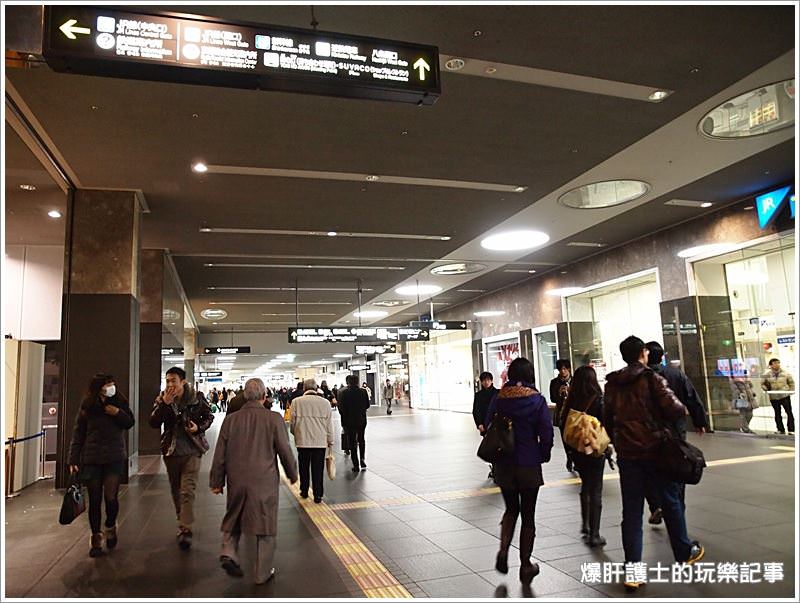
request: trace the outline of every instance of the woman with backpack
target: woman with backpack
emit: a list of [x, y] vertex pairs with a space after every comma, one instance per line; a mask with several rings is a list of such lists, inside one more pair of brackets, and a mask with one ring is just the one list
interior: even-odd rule
[[[595, 456], [586, 453], [586, 450], [578, 450], [569, 445], [565, 438], [565, 445], [581, 480], [580, 500], [582, 525], [581, 532], [586, 543], [592, 547], [606, 545], [606, 540], [599, 534], [602, 506], [602, 492], [605, 455]], [[590, 366], [583, 366], [574, 371], [568, 395], [562, 409], [560, 420], [561, 427], [566, 430], [569, 411], [584, 412], [600, 420], [602, 419], [603, 401], [603, 394], [598, 382], [595, 370]]]

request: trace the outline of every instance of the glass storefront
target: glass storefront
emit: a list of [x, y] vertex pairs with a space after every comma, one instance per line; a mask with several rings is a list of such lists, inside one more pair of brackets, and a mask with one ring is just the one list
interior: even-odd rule
[[546, 328], [536, 329], [533, 330], [533, 339], [535, 354], [534, 366], [536, 373], [536, 386], [547, 396], [548, 389], [550, 381], [557, 375], [556, 363], [558, 352], [556, 331], [555, 326]]
[[606, 373], [623, 368], [625, 364], [619, 350], [619, 343], [630, 335], [635, 335], [646, 341], [663, 342], [660, 309], [660, 291], [655, 270], [619, 279], [612, 283], [597, 286], [566, 298], [566, 319], [568, 324], [570, 354], [573, 370], [580, 366], [591, 365], [597, 372], [598, 380], [603, 384]]
[[471, 412], [473, 397], [473, 372], [470, 330], [432, 332], [429, 342], [409, 342], [408, 347], [410, 390], [410, 396], [414, 407], [465, 412]]
[[[762, 378], [769, 368], [770, 358], [780, 359], [782, 368], [797, 378], [797, 346], [795, 338], [797, 295], [797, 276], [795, 260], [795, 241], [792, 233], [785, 233], [732, 252], [693, 263], [701, 330], [709, 404], [714, 430], [752, 430], [759, 434], [776, 432], [774, 412], [767, 395], [761, 388]], [[795, 416], [797, 412], [797, 395], [791, 398]]]
[[409, 404], [410, 394], [408, 359], [408, 355], [394, 354], [382, 355], [383, 364], [382, 379], [382, 384], [388, 378], [394, 390], [393, 399], [404, 405]]
[[520, 356], [520, 346], [519, 335], [517, 333], [512, 337], [506, 337], [499, 340], [492, 339], [484, 340], [485, 365], [488, 371], [493, 375], [495, 387], [500, 387], [507, 381], [507, 370], [512, 361]]

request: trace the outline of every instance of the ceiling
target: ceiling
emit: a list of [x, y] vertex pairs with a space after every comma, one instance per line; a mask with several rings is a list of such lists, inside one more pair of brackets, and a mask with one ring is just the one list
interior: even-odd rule
[[[462, 255], [489, 230], [530, 210], [567, 183], [589, 173], [612, 178], [638, 176], [610, 166], [646, 140], [668, 141], [670, 124], [688, 120], [694, 137], [697, 123], [690, 111], [794, 49], [794, 6], [336, 6], [316, 6], [319, 29], [438, 45], [441, 54], [602, 79], [675, 91], [661, 103], [442, 71], [442, 97], [430, 108], [395, 103], [58, 74], [45, 67], [7, 70], [7, 76], [84, 187], [141, 188], [151, 210], [142, 220], [142, 246], [169, 249], [201, 332], [282, 332], [295, 321], [295, 288], [297, 284], [301, 324], [323, 324], [351, 320], [362, 287], [362, 300], [398, 298], [392, 289], [421, 275], [443, 258], [481, 261], [488, 270], [458, 281], [441, 279], [447, 290], [433, 298], [439, 310], [592, 255], [599, 249], [568, 246], [571, 241], [601, 242], [611, 247], [716, 210], [777, 181], [794, 178], [794, 135], [770, 136], [734, 159], [728, 150], [748, 142], [725, 142], [721, 151], [703, 151], [702, 172], [685, 171], [644, 201], [573, 224], [572, 210], [557, 207], [548, 218], [561, 229], [550, 245], [519, 257]], [[377, 182], [192, 172], [190, 166], [198, 159], [215, 166], [306, 170], [467, 181], [527, 187], [520, 193]], [[224, 18], [307, 28], [311, 19], [309, 6], [181, 6], [174, 10]], [[52, 224], [23, 216], [24, 196], [7, 177], [7, 241], [51, 242], [60, 238]], [[201, 228], [243, 228], [418, 235], [432, 235], [433, 239], [205, 233]], [[7, 176], [24, 169], [24, 146], [7, 128]], [[675, 197], [714, 202], [710, 210], [663, 205]], [[404, 323], [418, 313], [416, 305], [406, 305], [383, 323]], [[229, 315], [218, 324], [200, 317], [201, 309], [224, 308]], [[260, 264], [247, 267], [207, 264]]]

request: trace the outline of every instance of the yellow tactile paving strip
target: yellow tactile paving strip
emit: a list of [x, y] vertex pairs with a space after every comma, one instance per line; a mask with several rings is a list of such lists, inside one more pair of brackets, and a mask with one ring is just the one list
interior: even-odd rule
[[284, 478], [284, 484], [294, 496], [353, 578], [367, 598], [414, 598], [410, 594], [334, 512], [332, 508], [323, 502], [318, 504], [312, 502], [311, 498], [305, 499], [300, 497], [298, 484], [291, 485]]

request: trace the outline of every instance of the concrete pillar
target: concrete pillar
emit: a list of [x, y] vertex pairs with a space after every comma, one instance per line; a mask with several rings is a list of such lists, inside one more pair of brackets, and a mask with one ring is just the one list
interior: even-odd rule
[[163, 321], [163, 297], [165, 273], [165, 252], [160, 249], [143, 249], [141, 254], [140, 324], [139, 351], [139, 409], [136, 428], [139, 436], [139, 453], [149, 455], [160, 454], [160, 432], [148, 424], [153, 402], [159, 393], [161, 378], [161, 356]]
[[[62, 392], [59, 413], [56, 487], [63, 487], [66, 477], [69, 447], [77, 414], [92, 376], [101, 371], [114, 375], [119, 390], [128, 398], [134, 417], [138, 417], [139, 321], [139, 301], [140, 204], [133, 191], [77, 190], [70, 196], [67, 215], [62, 336], [64, 355], [61, 371]], [[127, 432], [128, 474], [137, 472], [138, 431], [136, 427]]]

